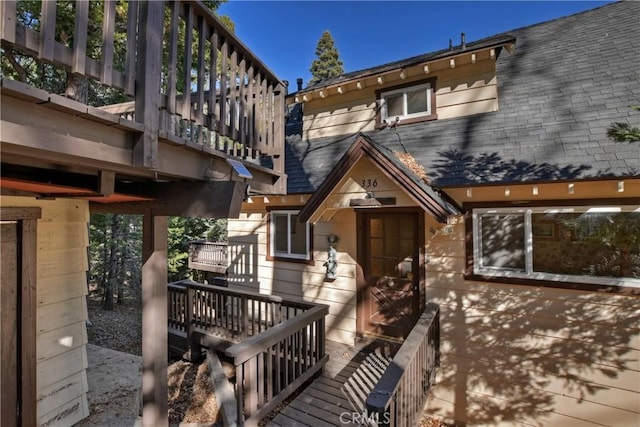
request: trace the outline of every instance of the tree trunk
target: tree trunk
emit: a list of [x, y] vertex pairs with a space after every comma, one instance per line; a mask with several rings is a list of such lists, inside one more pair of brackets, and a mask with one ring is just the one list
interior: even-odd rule
[[76, 101], [86, 104], [88, 103], [88, 97], [89, 79], [84, 75], [79, 74], [75, 73], [67, 73], [66, 84], [65, 96]]
[[118, 241], [119, 239], [119, 224], [118, 215], [113, 215], [111, 225], [111, 236], [108, 267], [108, 277], [105, 289], [105, 293], [103, 303], [103, 309], [112, 311], [114, 308], [114, 292], [115, 284], [118, 279], [117, 268]]

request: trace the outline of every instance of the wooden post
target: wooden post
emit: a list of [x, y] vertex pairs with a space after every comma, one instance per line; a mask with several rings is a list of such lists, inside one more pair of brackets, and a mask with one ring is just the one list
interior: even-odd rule
[[192, 362], [197, 362], [201, 361], [201, 352], [200, 347], [196, 340], [194, 318], [193, 314], [195, 301], [195, 289], [188, 284], [186, 284], [186, 296], [185, 319], [185, 327], [187, 336], [188, 348], [188, 360]]
[[167, 312], [167, 244], [168, 218], [164, 216], [153, 216], [147, 213], [144, 218], [143, 227], [142, 302], [143, 309], [142, 318], [143, 335], [142, 340], [143, 378], [142, 386], [143, 396], [143, 427], [168, 426], [168, 399], [167, 376], [168, 343]]
[[151, 168], [155, 168], [157, 164], [158, 151], [159, 113], [160, 99], [162, 48], [164, 12], [164, 2], [141, 2], [140, 7], [140, 23], [137, 82], [135, 120], [144, 124], [144, 133], [134, 142], [133, 153], [133, 165]]

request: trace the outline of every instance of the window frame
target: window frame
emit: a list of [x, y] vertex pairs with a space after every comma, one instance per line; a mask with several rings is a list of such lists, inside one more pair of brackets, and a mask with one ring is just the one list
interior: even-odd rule
[[[436, 97], [435, 93], [436, 81], [435, 77], [406, 83], [401, 85], [392, 86], [387, 88], [376, 90], [376, 99], [379, 106], [379, 110], [376, 120], [376, 125], [378, 128], [383, 126], [385, 119], [389, 125], [394, 123], [396, 117], [399, 117], [398, 125], [433, 120], [437, 119], [436, 108]], [[388, 116], [386, 113], [386, 106], [385, 97], [391, 95], [403, 93], [403, 113], [405, 113], [407, 108], [406, 93], [413, 89], [424, 87], [427, 92], [427, 99], [429, 106], [429, 111], [422, 113], [403, 114], [402, 116]]]
[[[291, 215], [298, 215], [301, 209], [281, 208], [276, 209], [272, 209], [268, 211], [268, 260], [284, 260], [294, 262], [308, 262], [312, 261], [312, 235], [311, 224], [307, 221], [304, 225], [306, 236], [306, 241], [305, 254], [296, 254], [291, 252], [291, 234], [290, 229], [291, 219]], [[287, 215], [287, 240], [288, 251], [285, 253], [280, 251], [276, 251], [275, 246], [276, 226], [275, 215], [286, 215]]]
[[[468, 268], [466, 278], [473, 279], [530, 284], [539, 283], [557, 287], [577, 287], [572, 285], [585, 285], [586, 287], [576, 286], [581, 289], [591, 289], [595, 286], [618, 289], [627, 288], [640, 289], [640, 279], [624, 277], [618, 278], [613, 277], [559, 274], [535, 271], [533, 264], [533, 245], [532, 214], [556, 212], [577, 213], [592, 210], [601, 212], [605, 209], [610, 212], [620, 211], [633, 212], [640, 212], [640, 206], [631, 204], [627, 201], [619, 203], [614, 202], [598, 205], [554, 205], [515, 207], [474, 207], [468, 209], [468, 233], [471, 237], [467, 243]], [[482, 246], [480, 222], [480, 217], [488, 213], [493, 214], [521, 214], [524, 218], [524, 246], [525, 262], [523, 271], [492, 266], [482, 266]]]

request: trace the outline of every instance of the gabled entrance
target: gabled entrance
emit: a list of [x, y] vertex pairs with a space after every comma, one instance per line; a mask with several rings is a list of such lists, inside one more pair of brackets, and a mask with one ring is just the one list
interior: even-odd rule
[[375, 211], [367, 210], [357, 213], [358, 231], [358, 262], [362, 267], [362, 277], [358, 280], [357, 305], [357, 317], [358, 329], [363, 336], [381, 336], [393, 338], [406, 338], [424, 308], [424, 254], [421, 250], [424, 246], [424, 217], [420, 210], [391, 209], [391, 210], [377, 209]]

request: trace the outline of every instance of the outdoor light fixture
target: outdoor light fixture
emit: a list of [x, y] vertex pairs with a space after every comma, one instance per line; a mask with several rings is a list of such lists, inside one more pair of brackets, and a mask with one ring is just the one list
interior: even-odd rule
[[337, 275], [337, 252], [334, 246], [338, 242], [339, 238], [333, 234], [326, 237], [329, 243], [329, 247], [327, 261], [323, 264], [326, 268], [325, 279], [327, 281], [332, 281], [336, 279]]

